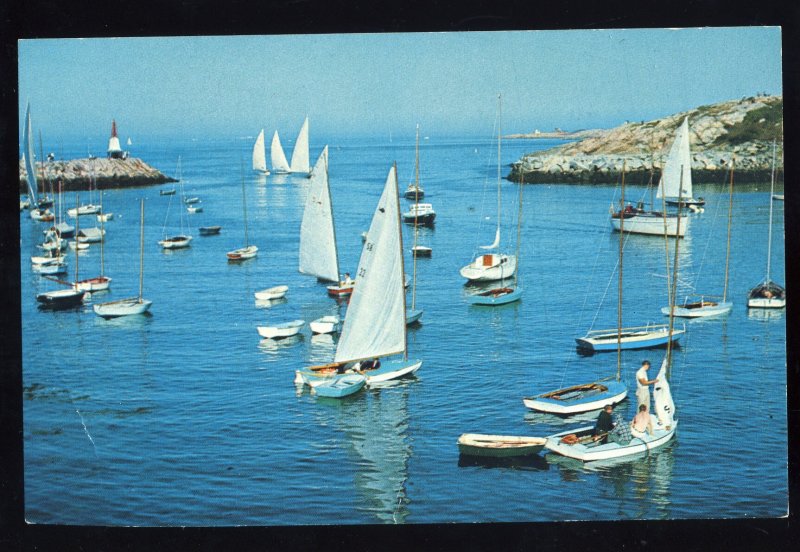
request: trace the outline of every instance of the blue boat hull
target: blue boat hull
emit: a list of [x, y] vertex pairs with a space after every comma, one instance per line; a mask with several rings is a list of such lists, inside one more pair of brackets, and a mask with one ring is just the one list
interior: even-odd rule
[[497, 306], [507, 304], [517, 301], [522, 297], [522, 289], [516, 288], [509, 292], [497, 295], [489, 294], [477, 294], [468, 296], [468, 300], [472, 305]]
[[[622, 341], [619, 348], [623, 350], [632, 350], [665, 347], [669, 341], [668, 335], [637, 341]], [[593, 352], [616, 352], [618, 348], [616, 340], [600, 343], [592, 343], [588, 342], [583, 338], [576, 338], [577, 347], [582, 350]], [[675, 346], [679, 344], [684, 332], [676, 333], [673, 334], [672, 342]]]

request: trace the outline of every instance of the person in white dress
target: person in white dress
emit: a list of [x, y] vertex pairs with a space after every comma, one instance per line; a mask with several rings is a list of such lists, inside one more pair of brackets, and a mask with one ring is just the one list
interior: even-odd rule
[[650, 363], [648, 360], [644, 360], [640, 368], [636, 373], [637, 391], [636, 389], [637, 405], [637, 412], [639, 407], [639, 406], [643, 404], [647, 406], [648, 411], [650, 411], [650, 385], [656, 383], [658, 379], [649, 380], [648, 377], [647, 371], [650, 367]]

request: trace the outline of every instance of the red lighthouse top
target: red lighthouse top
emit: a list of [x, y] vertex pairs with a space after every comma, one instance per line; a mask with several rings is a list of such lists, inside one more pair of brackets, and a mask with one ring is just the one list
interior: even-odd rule
[[112, 137], [117, 137], [117, 133], [115, 120], [112, 119]]

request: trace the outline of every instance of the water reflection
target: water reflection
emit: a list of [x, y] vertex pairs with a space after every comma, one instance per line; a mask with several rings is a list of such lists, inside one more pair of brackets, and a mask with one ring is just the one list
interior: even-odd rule
[[284, 297], [277, 299], [270, 299], [262, 300], [256, 299], [255, 304], [256, 308], [264, 309], [265, 308], [270, 308], [279, 305], [286, 304], [288, 301], [288, 299]]
[[748, 319], [763, 322], [767, 322], [781, 320], [784, 318], [785, 309], [770, 309], [752, 308], [748, 308], [747, 313]]
[[296, 335], [281, 339], [271, 339], [265, 338], [260, 341], [258, 345], [259, 350], [271, 356], [276, 356], [286, 349], [294, 346], [304, 341], [304, 337], [303, 334], [296, 334]]
[[360, 501], [356, 508], [374, 516], [379, 523], [404, 523], [409, 513], [409, 500], [407, 487], [409, 458], [413, 455], [408, 435], [408, 395], [414, 379], [385, 382], [391, 385], [382, 385], [380, 391], [374, 388], [351, 396], [351, 400], [316, 401], [321, 405], [329, 406], [330, 411], [319, 410], [321, 416], [331, 415], [334, 419], [334, 424], [346, 437], [346, 452], [354, 461], [354, 485]]
[[467, 455], [459, 455], [458, 467], [504, 468], [539, 471], [545, 471], [549, 470], [549, 465], [543, 456], [537, 454], [528, 456], [500, 458], [471, 456]]

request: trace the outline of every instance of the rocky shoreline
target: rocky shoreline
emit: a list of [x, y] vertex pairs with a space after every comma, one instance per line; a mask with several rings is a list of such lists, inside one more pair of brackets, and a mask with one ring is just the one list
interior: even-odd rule
[[[173, 178], [168, 177], [139, 158], [116, 159], [86, 158], [64, 161], [48, 161], [36, 163], [40, 190], [43, 185], [42, 180], [52, 183], [55, 191], [57, 181], [61, 181], [63, 191], [81, 191], [90, 189], [90, 182], [99, 189], [141, 187], [178, 181]], [[27, 193], [27, 174], [21, 160], [19, 169], [20, 179], [20, 193]]]
[[783, 181], [782, 98], [774, 96], [758, 96], [749, 98], [705, 106], [649, 122], [627, 123], [610, 130], [595, 132], [586, 138], [543, 151], [527, 154], [513, 164], [508, 179], [517, 182], [521, 179], [526, 183], [571, 183], [612, 184], [620, 182], [624, 166], [627, 184], [647, 184], [652, 176], [655, 182], [660, 178], [661, 167], [672, 142], [675, 130], [685, 117], [689, 117], [693, 181], [699, 183], [720, 183], [729, 175], [731, 159], [735, 159], [734, 182], [769, 182], [772, 168], [772, 140], [777, 138], [776, 169], [776, 181]]

